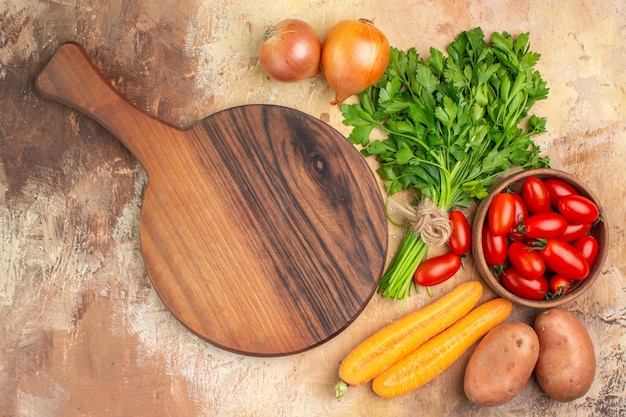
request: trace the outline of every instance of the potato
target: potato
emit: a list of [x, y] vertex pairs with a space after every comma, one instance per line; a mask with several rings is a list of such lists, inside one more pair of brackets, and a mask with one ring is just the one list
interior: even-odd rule
[[496, 406], [507, 402], [517, 395], [526, 384], [533, 372], [539, 353], [539, 341], [533, 328], [525, 323], [513, 321], [502, 323], [490, 331], [480, 342], [471, 356], [466, 367], [464, 378], [464, 390], [468, 399], [479, 406]]
[[582, 322], [572, 313], [559, 308], [553, 308], [542, 313], [535, 319], [535, 327], [539, 340], [539, 357], [535, 369], [535, 373], [538, 383], [548, 396], [557, 401], [566, 402], [571, 401], [584, 395], [590, 387], [594, 379], [596, 366], [594, 349], [588, 333]]

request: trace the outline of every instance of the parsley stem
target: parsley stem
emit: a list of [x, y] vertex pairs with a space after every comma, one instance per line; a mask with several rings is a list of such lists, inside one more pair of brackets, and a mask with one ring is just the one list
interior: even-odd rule
[[409, 229], [405, 235], [386, 272], [381, 279], [379, 285], [379, 293], [386, 297], [393, 298], [397, 300], [405, 298], [409, 294], [413, 284], [412, 277], [417, 267], [425, 258], [427, 254], [428, 248], [424, 241], [413, 230]]

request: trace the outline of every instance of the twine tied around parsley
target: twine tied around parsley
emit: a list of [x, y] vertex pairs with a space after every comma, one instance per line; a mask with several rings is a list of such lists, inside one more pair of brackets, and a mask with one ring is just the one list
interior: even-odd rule
[[448, 242], [452, 229], [448, 213], [444, 210], [437, 206], [428, 198], [423, 199], [417, 206], [406, 202], [402, 202], [389, 198], [388, 200], [391, 204], [393, 210], [398, 211], [400, 215], [417, 236], [420, 236], [424, 242], [429, 246], [440, 246]]

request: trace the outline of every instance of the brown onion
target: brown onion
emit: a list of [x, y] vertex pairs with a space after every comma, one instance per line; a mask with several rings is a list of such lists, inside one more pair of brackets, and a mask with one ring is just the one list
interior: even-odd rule
[[304, 21], [296, 19], [287, 19], [270, 26], [264, 34], [259, 50], [259, 62], [264, 72], [272, 79], [285, 82], [293, 82], [318, 75], [320, 71], [321, 41], [315, 29]]
[[335, 98], [330, 105], [340, 104], [347, 98], [363, 91], [376, 83], [384, 74], [390, 58], [390, 46], [386, 36], [367, 19], [349, 20], [340, 22], [330, 29], [324, 42], [322, 50], [322, 71], [331, 88], [335, 91]]

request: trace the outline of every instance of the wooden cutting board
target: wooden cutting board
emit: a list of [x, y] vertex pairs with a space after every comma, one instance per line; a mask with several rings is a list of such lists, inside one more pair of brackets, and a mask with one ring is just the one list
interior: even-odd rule
[[69, 43], [62, 45], [35, 81], [40, 94], [65, 104], [96, 120], [123, 142], [143, 166], [149, 177], [140, 216], [141, 249], [148, 274], [163, 303], [183, 325], [200, 337], [224, 349], [248, 355], [275, 356], [291, 354], [311, 348], [333, 337], [354, 320], [374, 293], [385, 262], [387, 247], [387, 224], [382, 197], [375, 176], [358, 151], [337, 131], [313, 117], [292, 109], [269, 105], [249, 105], [227, 109], [210, 116], [188, 130], [179, 130], [138, 110], [107, 82], [81, 45]]

